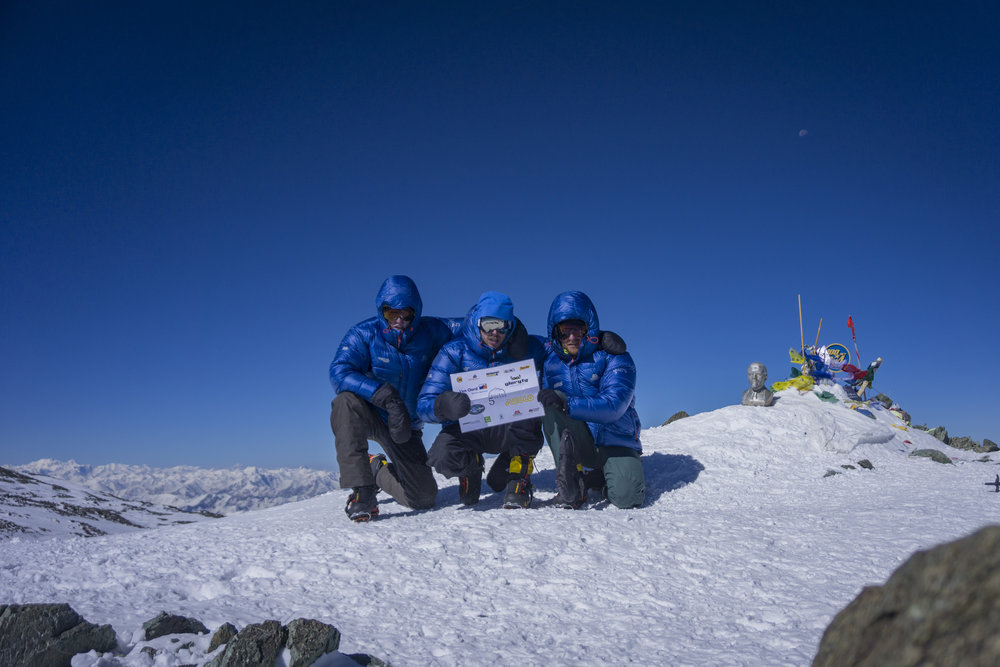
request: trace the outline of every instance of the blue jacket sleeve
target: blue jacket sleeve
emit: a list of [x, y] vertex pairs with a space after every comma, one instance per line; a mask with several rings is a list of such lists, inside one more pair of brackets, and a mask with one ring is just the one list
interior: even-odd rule
[[599, 392], [593, 396], [568, 396], [568, 414], [575, 419], [595, 423], [612, 423], [621, 418], [629, 407], [634, 396], [636, 377], [636, 369], [631, 356], [627, 353], [620, 355], [610, 355], [602, 351], [597, 353], [607, 356], [607, 364], [601, 379]]
[[351, 328], [344, 337], [330, 366], [330, 380], [335, 392], [350, 391], [369, 401], [374, 393], [382, 383], [367, 374], [371, 368], [370, 344], [364, 333], [358, 326]]
[[440, 423], [441, 421], [434, 413], [434, 402], [441, 393], [451, 390], [451, 383], [450, 374], [457, 372], [461, 369], [461, 345], [452, 343], [442, 347], [432, 363], [426, 379], [420, 392], [417, 402], [418, 416], [423, 420], [430, 423]]

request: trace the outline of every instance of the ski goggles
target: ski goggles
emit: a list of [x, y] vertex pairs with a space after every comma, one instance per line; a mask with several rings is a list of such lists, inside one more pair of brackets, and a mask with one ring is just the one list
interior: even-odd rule
[[395, 309], [388, 306], [383, 306], [382, 311], [383, 318], [390, 324], [400, 318], [405, 321], [412, 321], [415, 317], [415, 311], [411, 308]]
[[555, 332], [558, 340], [566, 340], [573, 336], [582, 340], [586, 335], [588, 331], [587, 327], [583, 322], [577, 321], [565, 321], [556, 325]]
[[505, 334], [510, 331], [510, 323], [500, 318], [492, 317], [484, 317], [479, 320], [478, 327], [484, 333], [498, 332]]

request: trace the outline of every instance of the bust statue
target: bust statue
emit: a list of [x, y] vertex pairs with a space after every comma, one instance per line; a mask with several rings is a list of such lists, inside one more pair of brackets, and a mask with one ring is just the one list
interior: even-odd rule
[[747, 378], [750, 385], [749, 389], [745, 390], [742, 396], [741, 404], [747, 406], [769, 406], [773, 405], [774, 399], [774, 395], [765, 385], [765, 381], [767, 377], [766, 367], [761, 362], [752, 362], [747, 369]]

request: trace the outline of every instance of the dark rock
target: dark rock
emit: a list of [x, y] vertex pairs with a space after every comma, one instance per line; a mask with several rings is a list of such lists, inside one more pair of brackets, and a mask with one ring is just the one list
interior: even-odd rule
[[971, 451], [978, 451], [980, 444], [968, 437], [950, 437], [948, 444], [953, 447], [959, 449]]
[[834, 476], [839, 474], [843, 474], [835, 470], [830, 469], [824, 474], [824, 478]]
[[926, 432], [938, 439], [945, 444], [949, 444], [949, 437], [946, 428], [942, 426], [939, 426]]
[[848, 470], [854, 470], [858, 469], [853, 465], [849, 464], [843, 464], [842, 463], [841, 468]]
[[979, 453], [983, 453], [997, 451], [997, 445], [988, 439], [984, 439], [982, 446], [971, 438], [967, 437], [951, 437], [949, 443], [953, 447], [965, 450], [969, 450]]
[[111, 625], [98, 626], [85, 620], [67, 604], [28, 604], [3, 606], [0, 616], [0, 665], [43, 666], [70, 666], [72, 656], [92, 650], [102, 654], [117, 649], [117, 638]]
[[287, 627], [287, 647], [290, 651], [291, 659], [290, 667], [308, 667], [325, 654], [335, 651], [339, 648], [341, 634], [336, 627], [311, 619], [297, 619], [290, 622]]
[[839, 667], [845, 665], [866, 665], [884, 667], [927, 665], [961, 665], [965, 667], [996, 665], [1000, 656], [1000, 633], [995, 632], [1000, 623], [1000, 526], [989, 526], [968, 537], [915, 554], [893, 573], [885, 585], [868, 587], [833, 619], [823, 635], [813, 667]]
[[208, 651], [210, 653], [214, 651], [220, 646], [227, 644], [231, 639], [237, 635], [237, 628], [232, 624], [227, 622], [218, 628], [210, 640]]
[[919, 449], [921, 450], [916, 450], [910, 453], [909, 457], [924, 457], [931, 458], [934, 462], [953, 464], [953, 463], [949, 457], [941, 451], [933, 449]]
[[287, 630], [278, 621], [271, 620], [256, 624], [245, 626], [227, 645], [223, 653], [207, 663], [207, 667], [271, 667], [281, 652], [287, 638]]
[[870, 470], [874, 469], [873, 464], [868, 459], [864, 459], [857, 462], [860, 467]]
[[206, 634], [210, 631], [197, 619], [173, 615], [164, 611], [143, 624], [146, 641], [170, 634], [182, 634], [186, 633], [201, 634]]
[[390, 663], [367, 654], [360, 653], [358, 654], [351, 654], [346, 657], [348, 657], [364, 667], [391, 667]]
[[689, 414], [682, 410], [674, 414], [663, 423], [662, 426], [665, 426], [671, 423], [680, 419], [689, 417]]

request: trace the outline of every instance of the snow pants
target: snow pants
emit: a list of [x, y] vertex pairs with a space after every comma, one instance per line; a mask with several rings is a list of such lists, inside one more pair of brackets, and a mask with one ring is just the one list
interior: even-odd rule
[[577, 443], [581, 454], [581, 462], [584, 467], [602, 470], [606, 481], [608, 500], [617, 507], [625, 509], [641, 506], [645, 499], [645, 486], [640, 451], [628, 447], [600, 445], [595, 442], [586, 422], [577, 420], [558, 410], [546, 408], [543, 420], [543, 429], [554, 459], [558, 466], [561, 437], [564, 430], [569, 430]]
[[[402, 444], [395, 443], [390, 436], [388, 427], [373, 405], [352, 392], [341, 392], [333, 399], [331, 413], [331, 426], [334, 434], [341, 488], [354, 488], [375, 484], [405, 507], [413, 509], [428, 509], [436, 502], [437, 485], [427, 461], [427, 453], [422, 442], [422, 431], [412, 431], [410, 440]], [[372, 475], [368, 447], [368, 440], [376, 441], [384, 450], [390, 463], [380, 468], [377, 479]]]
[[544, 442], [541, 430], [541, 418], [534, 418], [492, 427], [466, 433], [462, 433], [457, 423], [444, 426], [432, 445], [428, 453], [428, 462], [436, 471], [447, 478], [469, 476], [475, 476], [482, 468], [483, 453], [493, 454], [508, 453], [510, 457], [521, 456], [535, 457], [540, 450]]

